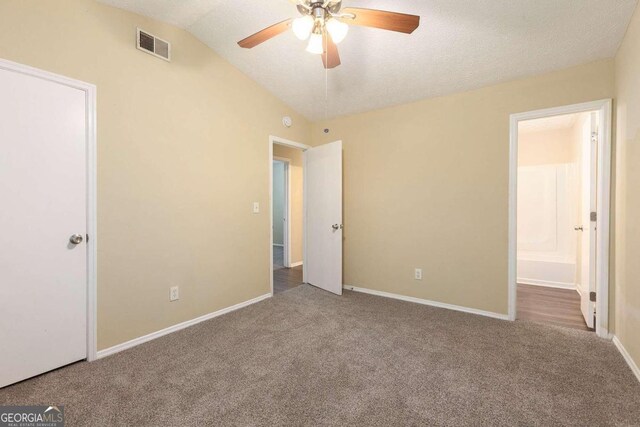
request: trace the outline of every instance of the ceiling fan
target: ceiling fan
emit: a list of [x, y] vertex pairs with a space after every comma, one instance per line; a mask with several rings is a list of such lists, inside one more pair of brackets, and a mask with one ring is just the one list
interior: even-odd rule
[[325, 68], [330, 69], [340, 65], [340, 60], [336, 44], [340, 43], [347, 35], [349, 28], [349, 24], [388, 30], [410, 34], [419, 26], [420, 18], [419, 16], [373, 9], [353, 8], [342, 9], [342, 0], [292, 0], [302, 16], [295, 19], [288, 19], [266, 28], [238, 42], [238, 46], [250, 49], [292, 28], [295, 35], [301, 40], [309, 40], [307, 51], [314, 54], [322, 55], [322, 60]]

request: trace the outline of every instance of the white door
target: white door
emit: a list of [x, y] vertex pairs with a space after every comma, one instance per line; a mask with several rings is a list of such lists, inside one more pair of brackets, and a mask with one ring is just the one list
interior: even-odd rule
[[342, 142], [338, 141], [306, 150], [304, 154], [306, 223], [304, 270], [305, 282], [342, 296]]
[[[0, 387], [16, 382], [85, 358], [87, 354], [87, 326], [86, 175], [86, 92], [44, 79], [0, 68], [0, 200], [2, 204], [0, 211], [0, 341]], [[76, 233], [83, 241], [73, 244], [69, 238]]]
[[582, 222], [581, 243], [581, 282], [580, 286], [581, 302], [581, 310], [588, 328], [594, 328], [595, 302], [591, 301], [590, 294], [596, 291], [596, 222], [592, 221], [591, 213], [597, 211], [597, 158], [598, 146], [596, 113], [591, 113], [583, 128], [582, 137], [582, 158], [581, 167], [582, 195], [581, 218]]

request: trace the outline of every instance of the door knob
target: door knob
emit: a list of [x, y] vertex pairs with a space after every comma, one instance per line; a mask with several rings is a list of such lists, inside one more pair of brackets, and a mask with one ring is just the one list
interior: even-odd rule
[[584, 226], [575, 226], [574, 229], [576, 231], [582, 231], [584, 230], [583, 227]]
[[70, 243], [77, 245], [78, 244], [82, 243], [83, 239], [83, 236], [79, 234], [73, 234], [69, 239]]
[[340, 229], [343, 229], [343, 225], [341, 224], [333, 224], [332, 227], [333, 230], [336, 231]]

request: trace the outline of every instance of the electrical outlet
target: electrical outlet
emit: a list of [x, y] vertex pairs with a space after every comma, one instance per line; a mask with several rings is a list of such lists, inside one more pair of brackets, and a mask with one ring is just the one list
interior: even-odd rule
[[422, 269], [416, 267], [414, 275], [416, 281], [417, 280], [422, 280]]
[[253, 213], [256, 214], [260, 212], [260, 207], [259, 202], [254, 202], [253, 205]]
[[177, 286], [175, 286], [170, 288], [170, 301], [175, 301], [179, 299], [179, 287]]

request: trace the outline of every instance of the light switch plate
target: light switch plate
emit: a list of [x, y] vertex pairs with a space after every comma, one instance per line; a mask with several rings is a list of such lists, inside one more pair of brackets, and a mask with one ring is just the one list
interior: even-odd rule
[[254, 202], [253, 205], [253, 213], [256, 214], [260, 212], [260, 207], [259, 202]]

